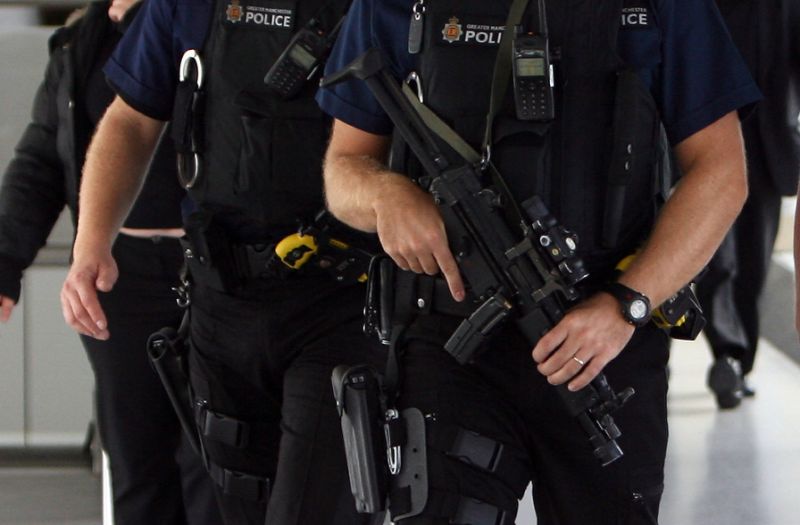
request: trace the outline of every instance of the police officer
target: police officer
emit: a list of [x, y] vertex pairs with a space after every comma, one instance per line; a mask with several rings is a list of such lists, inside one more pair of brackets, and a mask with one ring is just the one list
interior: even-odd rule
[[[666, 396], [667, 337], [647, 320], [647, 305], [658, 306], [696, 275], [710, 257], [743, 204], [747, 192], [743, 149], [736, 109], [757, 100], [759, 93], [726, 33], [712, 0], [546, 2], [546, 28], [533, 0], [516, 21], [509, 17], [521, 2], [356, 0], [327, 70], [333, 74], [371, 47], [379, 47], [399, 81], [414, 73], [425, 105], [494, 164], [519, 202], [537, 193], [561, 223], [578, 232], [580, 253], [590, 271], [583, 300], [531, 348], [513, 327], [503, 326], [470, 364], [461, 366], [441, 347], [462, 319], [431, 309], [411, 314], [397, 348], [402, 370], [397, 408], [417, 407], [425, 416], [426, 475], [415, 476], [428, 500], [420, 505], [414, 491], [390, 494], [390, 507], [400, 523], [428, 524], [513, 524], [519, 498], [530, 480], [539, 524], [657, 523], [667, 439]], [[448, 245], [444, 225], [433, 198], [402, 173], [421, 173], [404, 149], [392, 149], [393, 170], [386, 166], [393, 126], [364, 83], [354, 80], [318, 93], [322, 108], [336, 119], [326, 159], [325, 184], [329, 207], [336, 216], [358, 229], [377, 232], [384, 249], [401, 270], [444, 278], [456, 304], [473, 300]], [[510, 94], [489, 125], [492, 139], [483, 149], [498, 44], [516, 32], [520, 33], [549, 38], [554, 84], [554, 118], [532, 120], [518, 119], [514, 96]], [[604, 468], [595, 461], [577, 422], [568, 416], [552, 385], [566, 384], [572, 392], [584, 388], [602, 370], [616, 388], [632, 386], [637, 392], [616, 415], [624, 457]], [[605, 225], [610, 180], [619, 181], [608, 164], [620, 149], [632, 154], [623, 183], [625, 195], [618, 232], [611, 236]], [[661, 123], [684, 174], [664, 206], [656, 213], [666, 183], [658, 168]], [[453, 433], [483, 437], [473, 439], [499, 455], [491, 460], [439, 437]], [[636, 84], [615, 102], [625, 70], [634, 69]], [[615, 274], [617, 261], [641, 248], [641, 252], [622, 275]], [[636, 138], [619, 145], [613, 138], [619, 129]], [[628, 119], [616, 121], [614, 114], [633, 108]], [[550, 76], [540, 61], [539, 76]], [[506, 70], [510, 85], [517, 80]]]
[[[161, 384], [147, 358], [145, 344], [150, 334], [165, 325], [179, 325], [182, 315], [169, 288], [180, 284], [177, 273], [182, 263], [180, 202], [185, 192], [177, 182], [172, 144], [163, 144], [148, 171], [148, 179], [112, 248], [121, 273], [117, 287], [100, 298], [115, 336], [104, 340], [81, 336], [94, 374], [97, 426], [104, 451], [108, 453], [114, 522], [118, 525], [153, 523], [175, 525], [220, 523], [212, 483], [200, 459], [185, 442], [178, 419]], [[114, 95], [103, 77], [102, 67], [140, 6], [135, 0], [96, 1], [74, 14], [50, 39], [51, 56], [34, 104], [31, 121], [16, 148], [16, 153], [4, 175], [0, 201], [0, 319], [5, 323], [19, 297], [21, 276], [43, 245], [65, 204], [76, 223], [80, 176], [86, 149], [95, 127]]]
[[80, 332], [101, 339], [109, 336], [105, 317], [94, 292], [114, 286], [115, 266], [108, 247], [137, 190], [165, 121], [172, 119], [184, 183], [189, 187], [194, 213], [187, 218], [186, 256], [190, 272], [190, 341], [189, 368], [198, 430], [207, 467], [217, 486], [225, 523], [314, 524], [353, 524], [367, 520], [356, 515], [349, 492], [341, 438], [330, 386], [330, 371], [335, 364], [369, 361], [374, 351], [360, 330], [364, 289], [354, 278], [335, 279], [312, 260], [295, 271], [273, 257], [275, 245], [298, 229], [298, 221], [309, 222], [322, 206], [321, 162], [329, 123], [314, 102], [315, 81], [302, 82], [299, 93], [286, 99], [263, 80], [284, 51], [297, 61], [287, 68], [312, 65], [321, 47], [291, 48], [292, 36], [301, 33], [316, 43], [330, 36], [345, 13], [345, 1], [302, 0], [298, 2], [170, 0], [147, 2], [105, 69], [117, 95], [101, 123], [89, 151], [81, 194], [81, 211], [72, 267], [63, 289], [62, 300], [68, 322]]

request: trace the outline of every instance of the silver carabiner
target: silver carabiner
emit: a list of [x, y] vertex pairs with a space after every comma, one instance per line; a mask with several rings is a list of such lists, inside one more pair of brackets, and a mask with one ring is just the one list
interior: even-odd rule
[[412, 12], [415, 18], [418, 19], [426, 12], [425, 0], [417, 0], [412, 8]]
[[[399, 474], [402, 466], [402, 454], [400, 446], [387, 447], [386, 451], [387, 457], [387, 461], [390, 473], [393, 475]], [[387, 445], [390, 443], [390, 434], [388, 422], [399, 418], [399, 412], [395, 409], [390, 409], [386, 411], [385, 418], [387, 422], [384, 426], [384, 432]]]
[[190, 282], [184, 279], [179, 286], [173, 287], [170, 289], [175, 292], [178, 296], [176, 300], [177, 305], [182, 309], [186, 308], [191, 304], [190, 287]]
[[420, 103], [424, 104], [424, 97], [421, 78], [416, 71], [412, 71], [406, 78], [405, 83], [411, 85], [415, 88], [418, 99]]
[[491, 161], [491, 145], [486, 145], [483, 151], [480, 162], [480, 170], [485, 171], [489, 165]]
[[[177, 168], [182, 186], [186, 189], [191, 189], [195, 184], [200, 176], [201, 166], [201, 160], [199, 155], [196, 151], [192, 151], [192, 156], [187, 158], [187, 154], [177, 154]], [[191, 65], [194, 65], [196, 80], [195, 92], [202, 89], [204, 80], [204, 70], [202, 60], [197, 51], [193, 49], [188, 49], [183, 55], [180, 62], [179, 71], [179, 82], [187, 81], [191, 72]], [[187, 177], [187, 170], [191, 158], [193, 166], [191, 177]], [[194, 143], [192, 148], [195, 149]]]
[[195, 152], [190, 154], [193, 156], [191, 157], [193, 164], [193, 172], [191, 176], [187, 178], [186, 174], [188, 162], [186, 154], [177, 153], [177, 169], [181, 185], [182, 185], [184, 189], [191, 189], [197, 181], [200, 175], [201, 167], [201, 160], [199, 154]]
[[204, 71], [202, 61], [196, 50], [190, 49], [185, 52], [181, 58], [179, 70], [179, 81], [182, 82], [188, 78], [190, 64], [194, 63], [196, 72], [196, 85], [197, 89], [201, 89], [203, 85], [204, 75]]

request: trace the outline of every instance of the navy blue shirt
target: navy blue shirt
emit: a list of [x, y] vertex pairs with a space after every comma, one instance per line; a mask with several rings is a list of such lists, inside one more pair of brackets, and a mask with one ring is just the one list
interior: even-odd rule
[[165, 121], [171, 118], [180, 61], [184, 52], [189, 49], [202, 50], [209, 29], [214, 6], [214, 0], [146, 0], [140, 11], [103, 70], [114, 89], [130, 106], [148, 116]]
[[[645, 25], [635, 12], [621, 24], [618, 43], [620, 54], [625, 61], [636, 68], [652, 92], [658, 106], [671, 143], [676, 144], [728, 113], [758, 100], [760, 93], [730, 38], [713, 0], [653, 0], [652, 7], [648, 6]], [[415, 67], [415, 58], [407, 52], [409, 22], [414, 0], [355, 0], [339, 39], [327, 64], [326, 74], [335, 73], [372, 46], [382, 49], [398, 78], [405, 78]], [[371, 133], [385, 135], [391, 132], [392, 124], [363, 82], [350, 81], [319, 91], [317, 99], [324, 112], [350, 125]]]

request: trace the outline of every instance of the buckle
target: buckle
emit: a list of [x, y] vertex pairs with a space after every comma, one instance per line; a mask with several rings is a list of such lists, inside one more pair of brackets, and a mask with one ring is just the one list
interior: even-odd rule
[[503, 444], [493, 439], [481, 435], [475, 432], [459, 429], [449, 454], [467, 463], [491, 472], [495, 472], [502, 456], [504, 448]]

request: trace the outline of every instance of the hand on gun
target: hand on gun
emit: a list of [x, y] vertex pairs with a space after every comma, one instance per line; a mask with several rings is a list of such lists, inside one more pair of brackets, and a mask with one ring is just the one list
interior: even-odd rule
[[377, 219], [377, 232], [384, 250], [400, 268], [421, 274], [436, 275], [441, 271], [448, 284], [451, 294], [456, 301], [462, 301], [465, 296], [465, 287], [456, 262], [448, 245], [443, 221], [432, 196], [404, 177], [398, 175], [375, 205], [375, 211]]
[[561, 321], [539, 340], [532, 352], [533, 359], [538, 363], [538, 370], [547, 377], [549, 383], [556, 385], [567, 383], [570, 391], [577, 391], [589, 384], [603, 369], [612, 360], [619, 354], [633, 335], [634, 327], [625, 321], [619, 311], [619, 303], [607, 293], [598, 293], [569, 310]]

